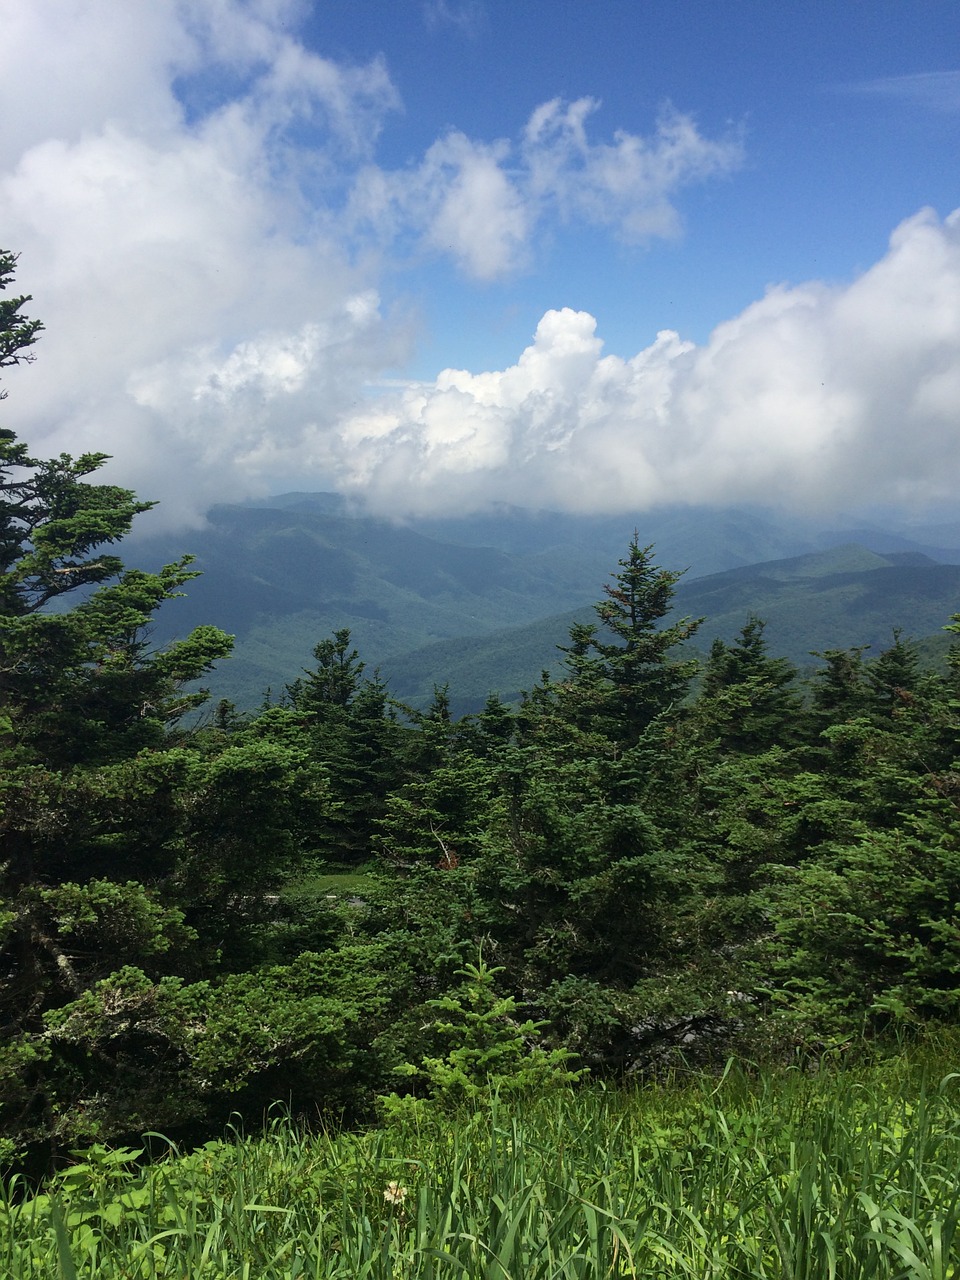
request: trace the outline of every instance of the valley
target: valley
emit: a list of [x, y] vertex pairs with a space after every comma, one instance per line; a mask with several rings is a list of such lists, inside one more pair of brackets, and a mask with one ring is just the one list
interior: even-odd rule
[[904, 530], [858, 526], [828, 530], [755, 512], [673, 509], [629, 517], [568, 516], [505, 507], [474, 517], [394, 522], [354, 513], [334, 494], [288, 494], [257, 504], [214, 507], [205, 530], [172, 538], [142, 537], [130, 543], [127, 557], [150, 568], [175, 558], [188, 546], [201, 573], [184, 597], [167, 605], [158, 618], [153, 641], [163, 643], [209, 620], [237, 637], [233, 655], [215, 671], [210, 691], [248, 710], [261, 704], [268, 689], [275, 700], [309, 663], [314, 644], [335, 630], [347, 627], [370, 672], [378, 668], [394, 696], [417, 708], [429, 702], [434, 685], [449, 685], [453, 713], [476, 712], [492, 690], [511, 703], [546, 670], [556, 671], [571, 623], [594, 621], [593, 604], [636, 528], [666, 569], [687, 569], [677, 589], [676, 613], [706, 619], [693, 644], [703, 654], [716, 636], [730, 641], [751, 614], [764, 618], [770, 649], [804, 668], [817, 664], [812, 652], [867, 644], [875, 654], [890, 643], [895, 628], [919, 642], [928, 662], [940, 661], [948, 645], [941, 629], [960, 605], [960, 526], [942, 525]]

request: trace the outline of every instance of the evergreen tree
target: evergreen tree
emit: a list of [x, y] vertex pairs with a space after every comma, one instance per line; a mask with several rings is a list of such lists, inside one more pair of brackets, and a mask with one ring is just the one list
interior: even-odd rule
[[658, 715], [681, 702], [696, 668], [696, 661], [671, 659], [669, 652], [695, 634], [702, 620], [683, 619], [668, 626], [661, 625], [669, 612], [680, 573], [661, 569], [654, 564], [652, 546], [640, 547], [636, 533], [612, 583], [605, 586], [606, 599], [594, 606], [603, 629], [580, 625], [571, 628], [571, 645], [566, 651], [571, 678], [564, 697], [572, 720], [582, 725], [587, 723], [624, 746], [632, 746]]
[[888, 829], [872, 829], [862, 821], [852, 840], [825, 850], [821, 856], [782, 873], [770, 892], [774, 930], [761, 949], [778, 1007], [788, 1024], [812, 1040], [883, 1030], [892, 1023], [911, 1027], [931, 1018], [954, 1024], [960, 1009], [960, 942], [960, 792], [957, 775], [953, 771], [929, 778], [909, 809]]
[[481, 712], [461, 722], [461, 738], [473, 753], [483, 758], [495, 759], [514, 738], [516, 723], [515, 715], [496, 693], [490, 693]]
[[[423, 1079], [432, 1102], [440, 1106], [453, 1107], [474, 1104], [494, 1090], [501, 1094], [529, 1092], [571, 1084], [584, 1074], [583, 1069], [571, 1069], [571, 1053], [562, 1049], [546, 1049], [539, 1042], [542, 1025], [529, 1019], [517, 1021], [518, 1008], [514, 997], [497, 993], [495, 979], [504, 969], [486, 965], [481, 954], [476, 964], [467, 964], [456, 972], [463, 980], [451, 993], [428, 1001], [428, 1009], [438, 1014], [429, 1030], [449, 1048], [444, 1057], [425, 1056], [419, 1066], [408, 1063], [399, 1069], [402, 1075]], [[383, 1100], [387, 1113], [405, 1111], [396, 1096]]]
[[[216, 756], [195, 749], [187, 734], [172, 745], [167, 729], [206, 695], [183, 690], [230, 650], [231, 639], [213, 627], [202, 627], [164, 650], [154, 651], [146, 638], [154, 610], [193, 576], [188, 558], [153, 573], [126, 569], [108, 549], [127, 533], [134, 517], [149, 506], [124, 489], [87, 481], [105, 459], [98, 453], [39, 462], [6, 430], [0, 436], [0, 833], [4, 852], [0, 888], [0, 1080], [19, 1084], [0, 1099], [0, 1129], [19, 1140], [79, 1131], [91, 1097], [103, 1098], [98, 1124], [127, 1125], [156, 1082], [110, 1079], [105, 1045], [54, 1029], [62, 1011], [90, 1002], [96, 989], [119, 1010], [125, 975], [135, 974], [144, 1015], [152, 998], [198, 966], [220, 964], [201, 935], [218, 909], [234, 905], [229, 928], [212, 941], [222, 950], [243, 934], [246, 904], [262, 898], [288, 851], [281, 840], [287, 818], [283, 787], [299, 784], [289, 753], [276, 744], [229, 748]], [[0, 365], [26, 360], [40, 326], [21, 317], [22, 298], [0, 306]], [[111, 1033], [111, 1044], [126, 1061], [150, 1040], [149, 1021], [139, 1024], [128, 1016]], [[12, 255], [0, 255], [0, 283], [11, 277]], [[85, 592], [73, 608], [63, 597], [79, 588]]]
[[314, 759], [325, 768], [329, 781], [330, 801], [321, 828], [318, 849], [322, 856], [336, 862], [357, 862], [370, 858], [372, 837], [384, 809], [387, 795], [399, 780], [399, 745], [402, 734], [378, 672], [373, 679], [364, 679], [365, 665], [351, 644], [350, 629], [341, 629], [317, 644], [314, 650], [315, 666], [286, 690], [295, 711], [304, 717]]
[[350, 647], [350, 629], [339, 629], [332, 636], [320, 641], [314, 648], [313, 655], [316, 665], [294, 686], [288, 686], [288, 692], [298, 710], [313, 713], [321, 725], [336, 721], [338, 713], [346, 711], [359, 690], [365, 664], [360, 660], [358, 651]]
[[764, 633], [765, 623], [756, 617], [750, 617], [731, 646], [716, 638], [705, 668], [697, 709], [707, 732], [715, 734], [721, 751], [761, 752], [775, 745], [788, 746], [800, 736], [801, 700], [791, 687], [796, 677], [795, 668], [785, 658], [769, 658]]
[[923, 686], [927, 684], [920, 669], [919, 655], [915, 645], [903, 639], [901, 630], [897, 627], [893, 633], [893, 643], [866, 666], [866, 681], [870, 691], [873, 713], [883, 718], [890, 718], [909, 711], [914, 705]]
[[808, 725], [806, 736], [813, 743], [823, 730], [863, 715], [869, 708], [870, 692], [865, 677], [864, 653], [869, 646], [860, 646], [844, 650], [833, 649], [822, 652], [813, 652], [812, 656], [823, 659], [825, 665], [817, 671], [813, 679], [811, 704], [807, 718]]
[[[37, 339], [44, 326], [40, 321], [21, 315], [23, 306], [32, 299], [32, 295], [21, 295], [8, 298], [0, 298], [0, 369], [31, 361], [36, 357], [30, 349]], [[14, 277], [18, 255], [0, 248], [0, 293], [5, 292]], [[5, 389], [0, 389], [0, 399], [4, 399], [8, 394]]]

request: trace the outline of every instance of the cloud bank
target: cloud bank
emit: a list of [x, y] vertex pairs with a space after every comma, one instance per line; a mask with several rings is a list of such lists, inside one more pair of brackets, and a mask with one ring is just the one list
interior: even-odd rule
[[[99, 449], [113, 454], [112, 476], [161, 501], [167, 523], [198, 521], [207, 506], [304, 475], [303, 457], [324, 457], [313, 483], [344, 470], [337, 445], [350, 433], [339, 430], [381, 372], [402, 367], [411, 353], [414, 328], [404, 316], [385, 314], [378, 295], [382, 274], [440, 256], [471, 278], [490, 281], [530, 262], [537, 232], [551, 217], [607, 225], [629, 240], [676, 233], [678, 217], [671, 200], [683, 185], [735, 169], [742, 155], [737, 140], [708, 141], [683, 115], [668, 114], [650, 139], [618, 132], [613, 142], [591, 141], [584, 123], [597, 104], [552, 102], [535, 110], [523, 138], [483, 140], [450, 130], [405, 168], [392, 170], [377, 162], [378, 138], [401, 99], [382, 60], [348, 67], [310, 52], [295, 36], [301, 7], [292, 0], [158, 0], [147, 7], [117, 5], [114, 0], [17, 0], [5, 9], [0, 64], [0, 228], [5, 246], [21, 253], [19, 284], [35, 296], [32, 310], [47, 326], [36, 370], [11, 375], [7, 420], [39, 453]], [[430, 11], [447, 19], [470, 9], [443, 4]]]
[[[15, 0], [5, 9], [0, 61], [0, 244], [22, 253], [18, 284], [36, 298], [29, 311], [47, 324], [35, 368], [8, 370], [3, 419], [41, 455], [95, 449], [115, 455], [108, 477], [160, 502], [166, 524], [199, 523], [210, 504], [281, 488], [340, 487], [384, 512], [460, 511], [496, 500], [575, 510], [626, 510], [663, 502], [767, 501], [805, 507], [886, 501], [915, 504], [953, 495], [960, 459], [960, 279], [957, 218], [920, 213], [895, 231], [887, 256], [853, 283], [775, 288], [697, 347], [668, 331], [634, 357], [604, 354], [593, 316], [564, 309], [548, 312], [514, 366], [498, 371], [445, 370], [431, 383], [373, 394], [414, 352], [416, 324], [381, 303], [382, 280], [441, 258], [471, 287], [532, 267], [556, 227], [592, 227], [630, 245], [679, 234], [678, 195], [686, 186], [733, 174], [744, 158], [739, 137], [708, 138], [682, 113], [666, 107], [650, 134], [598, 133], [595, 99], [535, 104], [516, 138], [475, 138], [451, 128], [402, 168], [382, 163], [383, 134], [402, 99], [382, 59], [347, 66], [310, 51], [296, 35], [303, 7], [294, 0], [158, 0], [146, 7], [106, 0]], [[442, 4], [430, 10], [447, 21], [471, 7]]]
[[699, 347], [666, 330], [632, 359], [604, 354], [593, 316], [566, 309], [546, 313], [531, 344], [508, 370], [482, 373], [447, 369], [431, 384], [408, 388], [340, 424], [334, 438], [317, 443], [325, 458], [335, 453], [341, 484], [381, 510], [451, 512], [495, 500], [577, 511], [635, 510], [662, 503], [766, 503], [824, 513], [863, 505], [892, 504], [909, 509], [956, 500], [960, 455], [960, 210], [942, 222], [928, 209], [897, 227], [884, 258], [850, 285], [831, 287], [819, 282], [777, 288], [721, 326]]

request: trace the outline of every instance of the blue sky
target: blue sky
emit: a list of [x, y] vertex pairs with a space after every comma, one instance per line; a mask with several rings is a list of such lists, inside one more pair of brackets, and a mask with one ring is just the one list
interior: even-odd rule
[[382, 163], [397, 168], [414, 162], [447, 127], [480, 139], [517, 139], [534, 107], [553, 98], [600, 100], [590, 128], [598, 140], [609, 140], [618, 128], [647, 135], [665, 102], [694, 117], [705, 136], [742, 138], [743, 162], [727, 178], [688, 187], [677, 200], [684, 231], [679, 240], [628, 247], [607, 235], [548, 227], [519, 277], [468, 293], [450, 268], [434, 270], [420, 296], [430, 319], [418, 363], [424, 377], [446, 363], [509, 360], [526, 341], [546, 306], [584, 308], [597, 316], [608, 345], [627, 355], [668, 326], [697, 341], [776, 282], [849, 278], [883, 255], [892, 227], [927, 204], [946, 215], [960, 202], [960, 8], [952, 3], [730, 1], [536, 0], [427, 5], [414, 1], [343, 0], [318, 7], [302, 33], [313, 49], [356, 61], [384, 54], [404, 105], [386, 118], [379, 149]]
[[884, 509], [921, 519], [953, 507], [960, 465], [960, 5], [944, 2], [716, 0], [156, 0], [146, 7], [96, 0], [5, 0], [0, 81], [0, 244], [21, 252], [19, 282], [48, 326], [36, 366], [10, 371], [4, 416], [40, 453], [100, 448], [112, 454], [111, 477], [161, 501], [159, 521], [196, 525], [211, 503], [282, 489], [338, 488], [380, 512], [460, 511], [502, 501], [573, 510], [636, 512], [662, 503], [752, 503], [820, 515]]

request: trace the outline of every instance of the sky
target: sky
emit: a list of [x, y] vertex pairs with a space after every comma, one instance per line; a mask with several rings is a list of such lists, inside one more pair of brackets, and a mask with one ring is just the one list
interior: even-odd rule
[[160, 502], [150, 528], [200, 526], [210, 505], [290, 490], [338, 490], [380, 514], [459, 514], [498, 503], [576, 512], [638, 512], [666, 504], [756, 505], [823, 518], [866, 511], [914, 521], [957, 510], [960, 452], [960, 5], [950, 0], [213, 0], [0, 0], [0, 247], [20, 253], [16, 290], [34, 295], [25, 310], [46, 324], [34, 364], [5, 370], [1, 421], [41, 456], [97, 450], [112, 455], [102, 476]]

